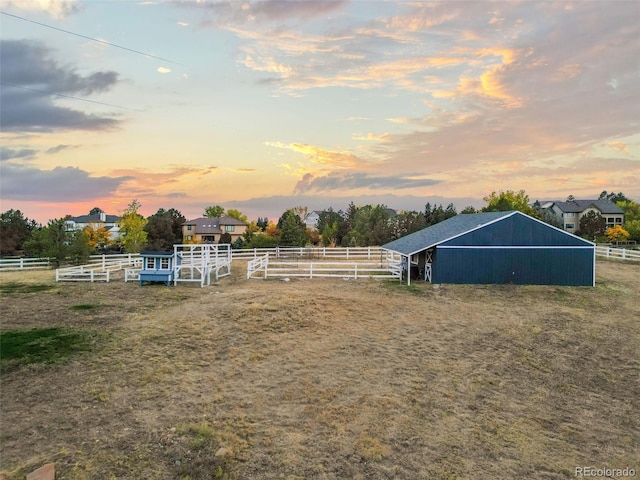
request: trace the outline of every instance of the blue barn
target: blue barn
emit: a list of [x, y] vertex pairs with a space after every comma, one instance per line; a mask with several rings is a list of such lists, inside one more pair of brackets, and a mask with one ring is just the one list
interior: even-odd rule
[[175, 268], [179, 262], [173, 252], [159, 252], [147, 251], [139, 253], [142, 260], [142, 269], [139, 273], [139, 282], [141, 287], [144, 282], [163, 282], [169, 287], [174, 280]]
[[410, 273], [407, 277], [409, 284], [412, 275], [433, 283], [479, 284], [522, 284], [588, 286], [595, 286], [595, 244], [517, 211], [461, 214], [419, 231], [383, 245], [382, 249], [400, 254]]

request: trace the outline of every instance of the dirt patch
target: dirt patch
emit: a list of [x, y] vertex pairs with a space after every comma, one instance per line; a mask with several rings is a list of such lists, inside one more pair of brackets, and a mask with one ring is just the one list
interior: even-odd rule
[[410, 291], [388, 281], [324, 279], [302, 280], [246, 280], [244, 263], [234, 263], [232, 275], [205, 289], [192, 285], [139, 287], [136, 283], [55, 283], [53, 272], [1, 273], [0, 282], [47, 284], [51, 289], [25, 288], [2, 293], [2, 330], [63, 326], [94, 330], [98, 339], [93, 350], [58, 366], [26, 366], [3, 376], [0, 466], [9, 479], [20, 478], [44, 463], [55, 462], [58, 479], [354, 478], [574, 478], [576, 466], [589, 465], [640, 469], [637, 453], [640, 449], [640, 269], [638, 265], [598, 261], [596, 287], [486, 286], [416, 284]]

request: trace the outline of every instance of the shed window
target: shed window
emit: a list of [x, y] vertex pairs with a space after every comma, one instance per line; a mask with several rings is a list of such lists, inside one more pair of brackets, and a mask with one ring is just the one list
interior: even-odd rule
[[161, 269], [169, 269], [169, 258], [161, 258], [160, 263]]
[[147, 257], [145, 261], [146, 267], [146, 269], [154, 269], [155, 267], [155, 259], [151, 257]]

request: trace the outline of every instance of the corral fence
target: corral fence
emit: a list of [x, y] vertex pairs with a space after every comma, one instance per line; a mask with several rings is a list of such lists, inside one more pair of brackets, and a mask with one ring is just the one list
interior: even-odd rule
[[310, 261], [303, 259], [292, 261], [275, 257], [269, 253], [249, 261], [247, 265], [247, 278], [319, 278], [323, 277], [328, 278], [358, 279], [365, 278], [388, 279], [402, 279], [402, 265], [399, 257], [391, 255], [384, 255], [380, 261], [328, 261], [324, 260]]
[[4, 258], [0, 260], [0, 271], [27, 270], [48, 268], [50, 265], [49, 259], [45, 258]]
[[629, 249], [612, 247], [606, 246], [596, 246], [596, 255], [602, 257], [610, 259], [629, 260], [636, 261], [640, 261], [640, 250]]
[[238, 249], [232, 251], [233, 259], [256, 259], [269, 253], [270, 258], [296, 258], [319, 259], [374, 260], [383, 259], [387, 253], [376, 246], [369, 247], [279, 247], [247, 249]]
[[98, 262], [83, 265], [60, 268], [56, 270], [56, 282], [65, 281], [94, 282], [99, 281], [109, 282], [111, 272], [117, 271], [128, 268], [139, 268], [142, 264], [142, 259], [137, 255], [120, 255], [119, 258], [103, 259]]

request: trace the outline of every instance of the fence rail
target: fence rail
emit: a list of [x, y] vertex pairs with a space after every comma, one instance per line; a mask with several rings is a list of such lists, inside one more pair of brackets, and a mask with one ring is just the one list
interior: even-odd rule
[[596, 246], [596, 255], [602, 257], [614, 259], [629, 260], [636, 261], [640, 261], [640, 250], [636, 250], [603, 246]]
[[353, 261], [345, 261], [341, 262], [331, 261], [284, 261], [268, 254], [250, 261], [247, 266], [247, 278], [299, 277], [304, 278], [317, 278], [321, 277], [334, 278], [375, 278], [379, 279], [388, 278], [400, 279], [402, 275], [402, 269], [401, 262], [390, 257], [386, 257], [379, 262]]
[[0, 259], [0, 271], [24, 270], [48, 268], [50, 264], [49, 260], [45, 258], [12, 258], [8, 259]]
[[101, 281], [109, 282], [110, 278], [110, 273], [114, 271], [118, 271], [128, 267], [141, 267], [142, 259], [136, 256], [125, 256], [120, 259], [112, 259], [107, 262], [103, 261], [98, 263], [92, 263], [84, 265], [56, 269], [56, 282], [65, 281], [86, 281], [90, 282]]
[[373, 247], [279, 247], [232, 250], [233, 259], [255, 259], [269, 253], [270, 258], [297, 258], [320, 259], [318, 258], [349, 259], [359, 260], [361, 259], [374, 260], [385, 257], [386, 253], [377, 246]]

